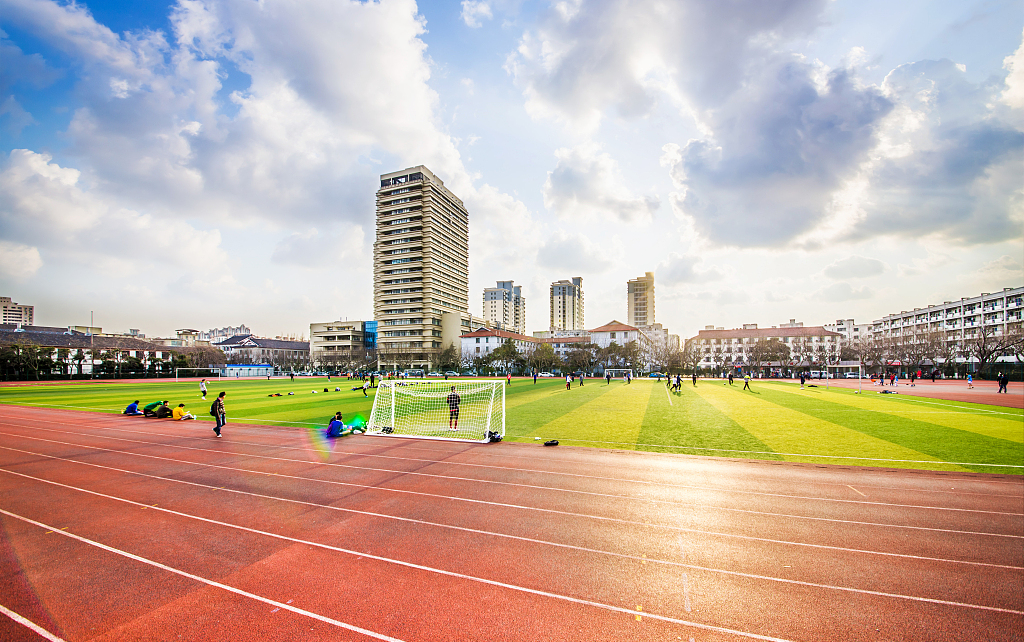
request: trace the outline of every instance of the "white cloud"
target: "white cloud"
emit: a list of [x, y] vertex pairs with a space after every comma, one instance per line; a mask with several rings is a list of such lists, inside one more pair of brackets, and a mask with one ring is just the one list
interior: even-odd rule
[[1020, 260], [1007, 255], [1003, 255], [986, 263], [980, 268], [979, 272], [987, 277], [993, 277], [997, 280], [1004, 280], [1007, 284], [1014, 283], [1019, 283], [1024, 277], [1024, 266]]
[[[1015, 110], [1019, 110], [1018, 117], [1024, 117], [1024, 37], [1022, 43], [1014, 53], [1004, 59], [1003, 66], [1007, 71], [1006, 87], [1001, 96], [1002, 101]], [[1024, 125], [1023, 121], [1017, 120], [1018, 127]]]
[[472, 28], [478, 28], [482, 26], [482, 20], [488, 20], [493, 17], [490, 5], [486, 0], [462, 0], [461, 6], [462, 8], [461, 16], [466, 25]]
[[281, 240], [274, 249], [271, 255], [272, 262], [284, 265], [293, 265], [322, 272], [336, 268], [348, 262], [356, 261], [366, 264], [371, 258], [365, 251], [365, 235], [362, 226], [347, 224], [342, 229], [326, 232], [313, 228], [301, 233], [294, 233]]
[[886, 264], [880, 260], [853, 255], [836, 261], [825, 268], [824, 272], [825, 276], [835, 279], [863, 278], [880, 275], [886, 271]]
[[558, 160], [555, 169], [549, 172], [543, 190], [545, 206], [563, 219], [578, 222], [591, 220], [594, 215], [602, 215], [625, 222], [648, 221], [661, 204], [656, 196], [634, 196], [626, 186], [617, 163], [609, 154], [602, 152], [596, 145], [586, 144], [571, 148], [556, 149], [555, 155]]
[[621, 254], [619, 248], [606, 243], [596, 244], [583, 234], [558, 231], [553, 234], [540, 246], [537, 257], [538, 264], [548, 269], [564, 272], [572, 272], [573, 274], [600, 273], [610, 268]]
[[700, 268], [701, 259], [695, 255], [688, 255], [682, 256], [672, 253], [667, 260], [659, 265], [656, 273], [658, 282], [671, 286], [683, 283], [701, 283], [721, 279], [723, 275], [718, 269], [713, 267], [707, 268]]
[[34, 275], [44, 264], [37, 248], [0, 239], [0, 277], [16, 280], [25, 279]]
[[842, 302], [872, 298], [874, 292], [866, 286], [855, 288], [848, 283], [840, 282], [831, 285], [818, 291], [812, 296], [812, 300], [827, 302]]

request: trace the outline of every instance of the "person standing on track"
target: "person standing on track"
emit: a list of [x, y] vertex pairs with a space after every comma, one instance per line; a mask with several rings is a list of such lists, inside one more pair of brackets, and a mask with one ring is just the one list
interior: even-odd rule
[[744, 385], [743, 390], [752, 390], [750, 387], [750, 377], [749, 373], [744, 375]]
[[200, 381], [200, 388], [202, 400], [206, 401], [207, 389], [207, 381], [205, 378]]
[[447, 396], [446, 400], [449, 406], [450, 416], [449, 425], [449, 429], [453, 431], [458, 431], [458, 426], [459, 408], [461, 401], [461, 397], [456, 392], [454, 384], [451, 388], [451, 393]]
[[973, 378], [970, 372], [967, 376], [967, 380], [968, 386], [969, 389], [973, 389]]
[[213, 411], [216, 421], [216, 425], [213, 430], [218, 438], [221, 437], [221, 430], [226, 423], [226, 411], [224, 403], [224, 399], [227, 393], [222, 391], [219, 394], [213, 405]]

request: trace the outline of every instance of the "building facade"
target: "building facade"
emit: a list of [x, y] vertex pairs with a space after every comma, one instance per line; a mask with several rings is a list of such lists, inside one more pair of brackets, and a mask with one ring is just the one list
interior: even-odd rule
[[803, 326], [792, 321], [779, 327], [758, 328], [756, 324], [745, 324], [739, 329], [726, 329], [708, 326], [692, 339], [700, 357], [699, 367], [714, 369], [742, 368], [751, 365], [752, 350], [758, 341], [776, 339], [788, 349], [788, 359], [773, 361], [761, 364], [766, 366], [770, 364], [783, 368], [806, 366], [817, 363], [838, 362], [841, 345], [842, 335], [828, 330], [821, 326]]
[[376, 198], [376, 237], [374, 245], [374, 319], [378, 324], [377, 350], [381, 367], [429, 367], [431, 354], [443, 348], [442, 320], [445, 313], [456, 313], [460, 331], [448, 340], [455, 341], [461, 332], [469, 329], [468, 297], [469, 269], [469, 215], [462, 201], [444, 186], [443, 182], [423, 165], [381, 175]]
[[520, 334], [525, 334], [526, 301], [521, 292], [521, 286], [515, 286], [513, 281], [498, 281], [495, 288], [486, 288], [483, 293], [483, 312], [482, 317], [490, 322], [492, 326]]
[[12, 301], [11, 297], [0, 297], [0, 308], [2, 308], [2, 318], [0, 322], [8, 324], [34, 325], [34, 306], [30, 305], [19, 304]]
[[655, 297], [654, 274], [646, 271], [645, 276], [627, 281], [627, 323], [632, 326], [653, 326], [655, 322]]
[[236, 365], [267, 364], [273, 365], [280, 370], [305, 370], [310, 365], [310, 342], [262, 338], [249, 335], [238, 335], [229, 338], [217, 344], [217, 348], [224, 352], [227, 362]]
[[310, 324], [310, 363], [314, 368], [323, 370], [354, 369], [376, 365], [377, 321], [346, 320]]
[[570, 280], [560, 280], [552, 283], [550, 287], [550, 320], [549, 327], [550, 331], [581, 330], [585, 329], [584, 314], [584, 297], [581, 277], [574, 277]]
[[243, 324], [239, 326], [229, 326], [222, 328], [212, 329], [204, 332], [200, 332], [198, 338], [202, 340], [208, 341], [212, 344], [216, 344], [224, 340], [233, 336], [244, 335], [249, 335], [253, 334], [249, 328]]
[[873, 337], [884, 340], [910, 336], [921, 337], [932, 332], [942, 332], [948, 342], [974, 338], [981, 333], [982, 328], [995, 335], [1004, 335], [1021, 324], [1024, 307], [1024, 287], [1004, 288], [1000, 293], [986, 293], [976, 296], [915, 309], [885, 316], [870, 325]]
[[844, 344], [851, 344], [868, 339], [871, 335], [872, 324], [868, 323], [862, 324], [856, 324], [854, 319], [839, 319], [833, 324], [825, 324], [823, 327], [827, 330], [842, 335]]

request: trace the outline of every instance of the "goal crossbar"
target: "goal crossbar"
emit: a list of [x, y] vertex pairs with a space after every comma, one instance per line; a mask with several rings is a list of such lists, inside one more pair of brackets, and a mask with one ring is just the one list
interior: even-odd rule
[[365, 434], [415, 438], [485, 442], [505, 435], [505, 380], [453, 380], [449, 381], [413, 380], [386, 380], [379, 383]]

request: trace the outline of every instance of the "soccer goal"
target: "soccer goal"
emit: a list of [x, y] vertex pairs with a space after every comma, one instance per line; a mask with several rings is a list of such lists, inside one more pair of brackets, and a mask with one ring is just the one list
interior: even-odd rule
[[221, 373], [219, 369], [211, 368], [175, 368], [175, 381], [179, 381], [180, 378], [221, 378]]
[[482, 442], [499, 441], [505, 434], [505, 380], [446, 381], [418, 380], [386, 380], [381, 382], [376, 392], [366, 434]]
[[610, 372], [612, 379], [619, 378], [623, 378], [628, 374], [630, 378], [634, 378], [634, 374], [632, 369], [628, 368], [606, 368], [604, 373], [609, 374]]

